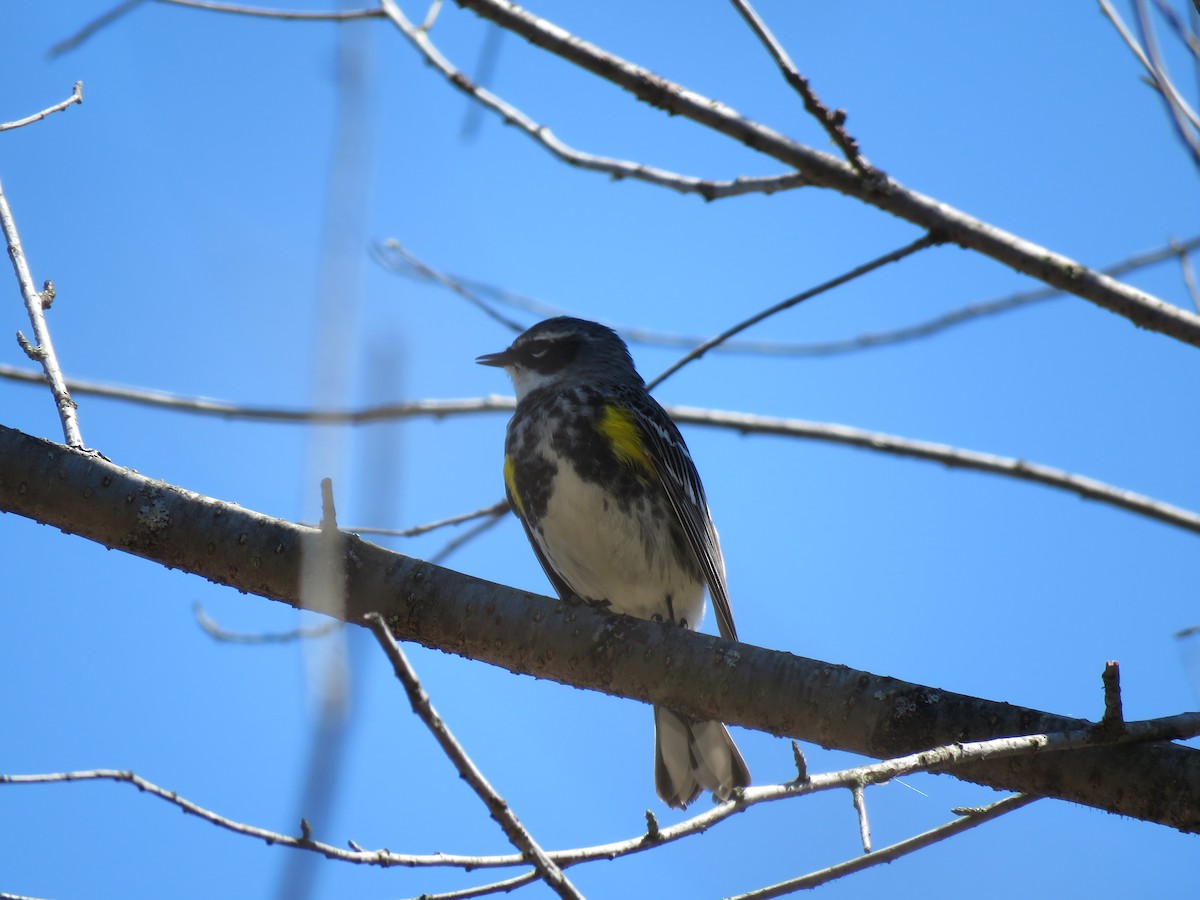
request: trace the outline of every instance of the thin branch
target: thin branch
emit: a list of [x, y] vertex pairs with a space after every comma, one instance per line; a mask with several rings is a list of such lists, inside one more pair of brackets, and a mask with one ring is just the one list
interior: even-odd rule
[[507, 893], [517, 888], [538, 880], [540, 875], [534, 870], [522, 875], [507, 879], [474, 887], [466, 888], [440, 893], [424, 893], [410, 900], [467, 900], [478, 897], [501, 893]]
[[1154, 64], [1147, 55], [1145, 49], [1129, 29], [1127, 25], [1108, 0], [1097, 0], [1102, 12], [1106, 16], [1130, 51], [1142, 65], [1146, 71], [1153, 86], [1162, 94], [1163, 90]]
[[457, 0], [459, 5], [526, 38], [529, 42], [629, 91], [639, 99], [670, 114], [682, 116], [783, 163], [815, 185], [837, 191], [909, 221], [925, 231], [992, 258], [1009, 267], [1092, 302], [1143, 327], [1200, 347], [1200, 317], [1089, 269], [1072, 260], [966, 214], [942, 202], [912, 190], [888, 177], [867, 178], [843, 161], [814, 150], [740, 114], [729, 107], [611, 54], [514, 4], [499, 0]]
[[1121, 17], [1107, 0], [1097, 0], [1102, 11], [1134, 55], [1147, 71], [1152, 85], [1158, 92], [1167, 108], [1172, 123], [1178, 135], [1198, 165], [1200, 165], [1200, 140], [1190, 129], [1200, 128], [1200, 119], [1178, 92], [1163, 68], [1146, 14], [1146, 9], [1142, 0], [1133, 0], [1142, 36], [1141, 43], [1134, 37]]
[[178, 6], [207, 11], [233, 14], [252, 17], [267, 18], [289, 21], [327, 21], [340, 22], [363, 19], [384, 18], [384, 12], [376, 7], [354, 10], [347, 10], [324, 12], [312, 12], [283, 10], [255, 7], [202, 0], [154, 0], [165, 5]]
[[381, 0], [383, 12], [410, 42], [453, 86], [500, 115], [506, 124], [514, 125], [543, 146], [559, 159], [573, 166], [606, 173], [615, 179], [632, 178], [685, 193], [696, 193], [708, 200], [750, 193], [770, 193], [806, 185], [806, 180], [794, 172], [761, 178], [739, 178], [732, 181], [717, 182], [683, 175], [629, 161], [593, 155], [574, 149], [555, 136], [549, 128], [534, 121], [522, 111], [476, 83], [449, 62], [434, 45], [425, 32], [412, 24], [394, 0]]
[[734, 6], [767, 50], [781, 71], [786, 81], [802, 98], [806, 111], [812, 115], [842, 151], [849, 163], [865, 177], [879, 175], [862, 156], [857, 142], [845, 129], [846, 112], [841, 109], [832, 111], [820, 101], [806, 78], [801, 75], [786, 51], [747, 0], [732, 0]]
[[[1200, 63], [1200, 35], [1188, 28], [1178, 14], [1166, 0], [1154, 0], [1160, 14], [1169, 25], [1178, 39]], [[1200, 16], [1200, 2], [1193, 0], [1191, 15], [1195, 27], [1197, 23], [1197, 16]]]
[[[1099, 724], [1071, 731], [944, 745], [917, 753], [834, 772], [819, 774], [786, 784], [749, 787], [740, 796], [667, 828], [655, 828], [635, 838], [582, 848], [549, 852], [546, 857], [562, 868], [593, 861], [615, 859], [708, 831], [716, 824], [755, 805], [817, 793], [882, 783], [920, 772], [953, 772], [956, 767], [973, 762], [1056, 751], [1067, 752], [1093, 746], [1189, 738], [1200, 734], [1200, 712], [1130, 723], [1129, 728], [1116, 736]], [[366, 851], [353, 844], [350, 851], [303, 836], [299, 838], [251, 826], [223, 817], [128, 771], [102, 769], [69, 772], [16, 775], [0, 774], [0, 784], [44, 784], [96, 780], [110, 780], [128, 784], [226, 830], [290, 848], [308, 850], [339, 861], [385, 867], [448, 867], [465, 869], [514, 867], [530, 863], [526, 853], [484, 856], [453, 854], [402, 854], [384, 850]]]
[[901, 260], [915, 253], [940, 243], [939, 239], [931, 235], [926, 235], [913, 242], [859, 266], [841, 275], [765, 309], [704, 342], [686, 354], [647, 384], [647, 390], [653, 389], [684, 366], [702, 356], [710, 349], [722, 343], [730, 337], [773, 315], [790, 308], [804, 301], [862, 276], [885, 265]]
[[71, 398], [53, 346], [45, 313], [55, 295], [53, 284], [47, 280], [43, 291], [39, 292], [34, 285], [9, 204], [0, 185], [0, 229], [4, 233], [10, 257], [33, 330], [35, 346], [31, 345], [19, 331], [18, 340], [29, 357], [41, 365], [55, 401], [67, 445], [75, 449], [84, 449], [84, 444], [79, 428], [75, 403]]
[[366, 527], [346, 527], [345, 531], [362, 535], [373, 535], [393, 537], [415, 537], [441, 528], [458, 525], [475, 519], [490, 518], [502, 515], [508, 511], [507, 501], [501, 501], [479, 509], [401, 530]]
[[501, 501], [491, 507], [492, 511], [489, 517], [449, 541], [438, 551], [430, 557], [430, 562], [439, 565], [468, 543], [474, 540], [497, 525], [508, 511], [507, 501]]
[[1153, 27], [1149, 20], [1149, 11], [1145, 0], [1133, 0], [1143, 44], [1153, 66], [1155, 84], [1158, 88], [1178, 137], [1189, 151], [1196, 166], [1200, 168], [1200, 118], [1191, 108], [1179, 93], [1171, 79], [1159, 51]]
[[125, 0], [120, 4], [92, 20], [70, 37], [53, 45], [47, 54], [49, 58], [53, 58], [76, 48], [102, 29], [118, 20], [141, 4], [144, 0]]
[[[951, 327], [1039, 302], [1064, 296], [1066, 292], [1052, 287], [1040, 287], [994, 300], [969, 304], [926, 321], [892, 330], [865, 333], [851, 338], [822, 342], [786, 342], [729, 340], [713, 348], [713, 352], [795, 356], [825, 356], [889, 345], [926, 337]], [[404, 248], [393, 238], [372, 247], [375, 260], [395, 273], [410, 277], [431, 279], [455, 291], [488, 296], [507, 305], [545, 317], [567, 314], [564, 309], [487, 283], [437, 270]], [[1097, 271], [1114, 278], [1176, 257], [1184, 268], [1184, 278], [1196, 308], [1200, 312], [1200, 294], [1196, 291], [1189, 255], [1200, 248], [1200, 235], [1181, 242], [1173, 240], [1166, 246], [1132, 256]], [[693, 348], [705, 341], [701, 337], [662, 332], [616, 324], [613, 329], [629, 342], [649, 345]]]
[[[162, 409], [234, 420], [268, 422], [284, 424], [336, 424], [359, 425], [418, 417], [444, 418], [464, 414], [513, 411], [514, 404], [510, 397], [491, 397], [462, 400], [423, 400], [371, 406], [356, 411], [338, 410], [320, 411], [248, 406], [202, 397], [191, 397], [150, 389], [129, 387], [72, 379], [67, 382], [69, 389], [76, 394], [95, 396]], [[44, 384], [43, 375], [0, 363], [0, 377], [28, 384]]]
[[1027, 795], [1018, 794], [977, 810], [965, 810], [960, 818], [908, 839], [815, 872], [768, 887], [743, 893], [728, 900], [767, 900], [801, 890], [810, 889], [872, 866], [888, 863], [1034, 802], [1038, 798]]
[[200, 603], [196, 601], [193, 605], [193, 613], [198, 625], [211, 637], [222, 642], [242, 644], [265, 644], [286, 643], [323, 637], [343, 627], [344, 623], [334, 618], [313, 627], [302, 627], [282, 632], [250, 633], [229, 631], [221, 626], [207, 614]]
[[[1032, 304], [1064, 296], [1069, 292], [1055, 287], [1044, 287], [1017, 293], [995, 300], [967, 305], [922, 322], [892, 330], [865, 333], [852, 338], [825, 342], [794, 345], [795, 355], [824, 356], [905, 342], [929, 336], [940, 331], [984, 317], [1006, 312]], [[1114, 264], [1097, 270], [1106, 276], [1117, 277], [1175, 257], [1186, 260], [1188, 254], [1200, 249], [1200, 236], [1195, 236], [1179, 244], [1173, 242], [1166, 247], [1133, 256]]]
[[[326, 12], [296, 12], [285, 10], [276, 10], [215, 2], [203, 2], [199, 0], [153, 0], [158, 3], [215, 12], [291, 21], [333, 21], [338, 22], [359, 19], [382, 18], [383, 14], [379, 8]], [[52, 58], [77, 48], [106, 26], [110, 25], [140, 5], [145, 0], [126, 0], [114, 8], [90, 21], [74, 34], [51, 47], [48, 56]]]
[[[525, 331], [525, 326], [512, 320], [495, 310], [481, 298], [455, 280], [429, 267], [394, 241], [384, 243], [383, 248], [401, 258], [405, 264], [419, 276], [441, 285], [464, 299], [488, 316], [513, 332]], [[380, 254], [377, 250], [375, 254], [377, 260], [381, 260]]]
[[[1033, 482], [1105, 504], [1200, 534], [1200, 514], [1174, 505], [1093, 479], [1037, 463], [836, 424], [673, 405], [664, 407], [678, 423], [733, 430], [745, 434], [767, 434], [828, 442], [917, 459]], [[195, 414], [220, 416], [231, 419], [293, 423], [313, 422], [355, 424], [419, 417], [443, 418], [458, 415], [513, 411], [516, 402], [511, 398], [495, 396], [460, 400], [424, 400], [377, 406], [351, 411], [308, 411], [258, 407], [244, 407], [219, 401], [71, 380], [68, 384], [72, 391]], [[0, 376], [27, 383], [39, 383], [40, 376], [0, 364]]]
[[1200, 312], [1200, 291], [1193, 266], [1185, 245], [1180, 245], [1176, 248], [1184, 286], [1195, 308]]
[[860, 837], [864, 853], [869, 854], [872, 848], [871, 843], [871, 833], [864, 794], [865, 790], [864, 785], [859, 782], [851, 786], [851, 793], [854, 807], [857, 815]]
[[83, 81], [78, 81], [74, 84], [72, 96], [41, 111], [25, 118], [11, 122], [0, 123], [0, 132], [28, 125], [41, 120], [56, 112], [62, 111], [77, 103], [82, 105], [83, 99]]
[[683, 406], [672, 406], [667, 409], [677, 422], [736, 430], [746, 433], [768, 434], [813, 439], [944, 464], [949, 467], [976, 470], [1032, 482], [1065, 491], [1200, 534], [1200, 514], [1083, 476], [1017, 458], [998, 456], [932, 442], [921, 441], [829, 423], [816, 423], [793, 419], [780, 419], [729, 412], [719, 412]]
[[512, 811], [508, 803], [496, 792], [459, 743], [434, 708], [402, 650], [396, 641], [383, 617], [376, 613], [369, 613], [364, 618], [391, 662], [396, 675], [404, 687], [414, 711], [427, 727], [460, 775], [477, 794], [510, 841], [537, 870], [543, 880], [560, 897], [582, 900], [582, 896], [563, 872], [546, 854]]

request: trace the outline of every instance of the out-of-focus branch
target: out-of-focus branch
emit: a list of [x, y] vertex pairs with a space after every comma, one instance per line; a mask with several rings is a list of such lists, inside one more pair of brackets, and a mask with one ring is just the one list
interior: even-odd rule
[[[928, 320], [890, 330], [864, 333], [850, 338], [819, 342], [792, 342], [728, 340], [712, 348], [713, 352], [792, 356], [826, 356], [900, 343], [929, 336], [954, 326], [1062, 296], [1066, 293], [1058, 288], [1042, 287], [991, 300], [969, 304]], [[375, 260], [396, 274], [429, 280], [482, 304], [482, 296], [487, 296], [507, 305], [545, 317], [568, 314], [564, 309], [488, 283], [435, 269], [392, 238], [372, 247]], [[1174, 258], [1178, 259], [1183, 271], [1184, 281], [1195, 306], [1200, 312], [1200, 294], [1196, 289], [1189, 256], [1200, 248], [1200, 235], [1181, 241], [1171, 240], [1166, 246], [1132, 256], [1100, 269], [1103, 274], [1116, 277]], [[705, 338], [683, 334], [662, 332], [626, 325], [609, 323], [627, 342], [660, 346], [693, 348], [704, 342]]]
[[[315, 12], [280, 10], [201, 0], [152, 0], [159, 3], [206, 11], [280, 20], [317, 22], [324, 21], [341, 22], [359, 19], [382, 18], [383, 12], [377, 7], [355, 10]], [[120, 4], [90, 21], [72, 35], [54, 45], [47, 54], [52, 58], [76, 49], [104, 27], [112, 24], [147, 0], [126, 0]]]

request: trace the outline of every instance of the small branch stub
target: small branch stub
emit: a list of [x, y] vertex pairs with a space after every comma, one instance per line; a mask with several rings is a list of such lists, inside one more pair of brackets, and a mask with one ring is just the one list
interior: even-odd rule
[[1124, 731], [1123, 705], [1121, 696], [1119, 663], [1115, 660], [1106, 662], [1102, 677], [1104, 692], [1105, 709], [1100, 725], [1101, 729], [1109, 736], [1114, 736]]

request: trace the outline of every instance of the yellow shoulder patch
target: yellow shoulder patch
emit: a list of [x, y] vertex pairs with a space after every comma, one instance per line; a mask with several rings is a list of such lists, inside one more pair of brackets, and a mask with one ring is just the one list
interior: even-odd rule
[[503, 472], [506, 488], [509, 496], [512, 500], [516, 507], [516, 511], [523, 519], [525, 516], [525, 512], [523, 504], [517, 488], [515, 477], [515, 466], [511, 457], [506, 455], [504, 461]]
[[652, 475], [657, 474], [636, 421], [635, 415], [629, 410], [615, 404], [610, 403], [605, 406], [596, 426], [599, 433], [607, 439], [614, 454], [620, 462], [629, 466], [639, 468]]

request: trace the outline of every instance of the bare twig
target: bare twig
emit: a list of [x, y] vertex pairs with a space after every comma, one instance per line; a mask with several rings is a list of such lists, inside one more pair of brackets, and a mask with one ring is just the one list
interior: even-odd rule
[[77, 81], [74, 85], [73, 92], [70, 97], [39, 112], [19, 120], [0, 124], [0, 132], [31, 124], [45, 118], [53, 113], [64, 110], [77, 103], [82, 105], [83, 99], [83, 81]]
[[1191, 155], [1196, 166], [1200, 168], [1200, 118], [1179, 93], [1166, 69], [1165, 62], [1161, 56], [1153, 27], [1149, 20], [1149, 11], [1145, 0], [1133, 0], [1142, 41], [1153, 67], [1153, 77], [1166, 106], [1169, 116], [1178, 136]]
[[[382, 11], [376, 7], [366, 9], [325, 12], [313, 12], [278, 10], [199, 0], [154, 0], [154, 2], [212, 12], [227, 13], [260, 18], [269, 18], [288, 21], [330, 21], [339, 22], [359, 19], [382, 18]], [[47, 54], [52, 58], [73, 50], [84, 43], [100, 30], [116, 21], [146, 0], [126, 0], [114, 8], [90, 21], [74, 34], [53, 46]]]
[[1072, 493], [1195, 532], [1200, 534], [1200, 514], [1089, 478], [1021, 459], [990, 454], [828, 423], [815, 423], [794, 419], [779, 419], [728, 412], [712, 412], [692, 407], [672, 406], [667, 409], [677, 422], [733, 429], [746, 433], [775, 434], [814, 439], [940, 463], [950, 467], [982, 471], [1033, 482]]
[[1158, 51], [1152, 27], [1148, 20], [1148, 11], [1143, 0], [1133, 0], [1141, 37], [1141, 43], [1135, 38], [1119, 15], [1107, 0], [1098, 0], [1101, 9], [1134, 55], [1147, 71], [1151, 83], [1161, 96], [1166, 107], [1173, 127], [1196, 164], [1200, 167], [1200, 136], [1193, 132], [1200, 127], [1200, 118], [1179, 93], [1168, 75]]
[[[889, 345], [925, 337], [957, 325], [1066, 295], [1064, 291], [1051, 287], [1041, 287], [989, 301], [974, 303], [922, 322], [892, 330], [865, 333], [854, 337], [824, 342], [786, 342], [729, 340], [713, 348], [714, 352], [794, 356], [825, 356]], [[404, 248], [394, 238], [372, 247], [376, 261], [393, 271], [404, 276], [430, 279], [455, 291], [488, 296], [507, 305], [545, 317], [567, 314], [564, 309], [490, 284], [437, 270]], [[1098, 270], [1103, 274], [1116, 277], [1174, 258], [1184, 267], [1184, 277], [1195, 306], [1200, 312], [1200, 294], [1196, 291], [1189, 255], [1200, 248], [1200, 236], [1194, 236], [1184, 241], [1171, 241], [1167, 246], [1134, 255]], [[652, 345], [693, 348], [704, 342], [702, 337], [662, 332], [617, 324], [613, 328], [629, 342]]]
[[582, 900], [582, 896], [559, 867], [550, 859], [469, 757], [437, 713], [402, 650], [397, 643], [383, 617], [375, 613], [369, 613], [364, 617], [391, 662], [396, 675], [404, 687], [414, 711], [422, 720], [464, 780], [472, 787], [511, 842], [537, 870], [541, 878], [560, 897]]
[[527, 39], [531, 43], [619, 86], [667, 113], [682, 116], [777, 160], [810, 180], [812, 184], [838, 191], [904, 219], [949, 242], [956, 243], [994, 259], [1003, 264], [1101, 306], [1140, 325], [1200, 348], [1200, 317], [1091, 270], [1070, 259], [975, 218], [884, 176], [867, 178], [849, 164], [794, 141], [711, 98], [699, 94], [603, 50], [516, 5], [502, 0], [458, 0], [459, 4]]
[[[1200, 712], [1159, 719], [1128, 723], [1128, 727], [1115, 737], [1098, 725], [1074, 731], [946, 745], [919, 753], [835, 772], [818, 774], [789, 784], [747, 788], [739, 797], [667, 828], [649, 827], [647, 833], [628, 840], [546, 854], [560, 867], [637, 853], [702, 832], [755, 804], [859, 785], [878, 784], [921, 771], [951, 771], [953, 766], [977, 760], [1094, 746], [1098, 740], [1104, 743], [1185, 739], [1200, 734]], [[21, 775], [0, 774], [0, 785], [41, 784], [103, 780], [128, 783], [218, 827], [272, 844], [310, 851], [334, 860], [384, 867], [450, 867], [466, 869], [512, 867], [530, 863], [525, 853], [489, 856], [473, 856], [437, 853], [430, 855], [401, 854], [385, 850], [367, 851], [352, 842], [349, 850], [317, 841], [308, 836], [295, 837], [250, 826], [219, 815], [127, 771], [104, 769]], [[887, 853], [890, 847], [870, 856]], [[868, 856], [854, 861], [862, 864]]]
[[469, 900], [477, 897], [510, 892], [516, 888], [523, 886], [539, 879], [539, 874], [535, 869], [522, 875], [478, 886], [439, 893], [423, 893], [410, 900]]
[[473, 81], [449, 62], [433, 44], [425, 32], [412, 24], [394, 0], [381, 0], [383, 10], [395, 26], [426, 59], [455, 87], [501, 116], [506, 124], [514, 125], [543, 146], [562, 161], [579, 168], [607, 173], [615, 179], [628, 178], [644, 181], [681, 192], [698, 194], [708, 200], [748, 193], [770, 193], [803, 185], [807, 182], [794, 172], [763, 178], [739, 178], [732, 181], [718, 182], [686, 176], [633, 162], [589, 154], [570, 147], [553, 134], [548, 127], [538, 124], [522, 111]]
[[863, 852], [867, 854], [871, 853], [871, 834], [864, 793], [865, 789], [863, 784], [857, 783], [851, 786], [851, 793], [854, 807], [856, 811]]
[[1177, 249], [1177, 256], [1181, 271], [1181, 276], [1186, 290], [1195, 308], [1200, 312], [1200, 291], [1193, 266], [1184, 244], [1176, 246], [1173, 240], [1173, 249]]
[[905, 840], [821, 870], [771, 886], [738, 895], [728, 900], [764, 900], [815, 887], [876, 865], [888, 863], [1031, 803], [1039, 798], [1018, 794], [977, 810], [964, 810], [960, 818]]
[[[512, 320], [495, 310], [476, 294], [463, 286], [457, 281], [429, 267], [394, 241], [386, 241], [382, 248], [402, 259], [405, 264], [419, 276], [441, 285], [466, 300], [485, 314], [513, 332], [521, 332], [526, 327]], [[380, 252], [376, 250], [376, 259], [381, 259]]]
[[502, 501], [490, 507], [493, 511], [487, 518], [449, 541], [438, 551], [430, 557], [430, 562], [439, 565], [464, 546], [496, 526], [508, 511], [507, 501]]
[[806, 78], [801, 75], [786, 51], [747, 0], [732, 0], [733, 4], [779, 67], [786, 81], [802, 98], [805, 108], [819, 123], [844, 154], [848, 162], [864, 176], [870, 177], [878, 174], [861, 154], [857, 142], [844, 128], [846, 113], [841, 109], [832, 111], [820, 101]]
[[[285, 424], [336, 424], [359, 425], [418, 417], [444, 418], [464, 414], [496, 412], [509, 412], [515, 407], [511, 398], [491, 397], [462, 400], [415, 401], [371, 406], [356, 411], [340, 410], [293, 410], [274, 407], [254, 407], [201, 397], [189, 397], [151, 389], [136, 388], [72, 379], [66, 383], [72, 392], [174, 411], [236, 420], [270, 422]], [[28, 384], [43, 384], [43, 375], [0, 363], [0, 377]]]
[[[1165, 98], [1167, 87], [1161, 80], [1163, 73], [1158, 70], [1143, 46], [1132, 33], [1124, 21], [1108, 0], [1098, 0], [1100, 8], [1133, 54], [1146, 70], [1153, 85]], [[1180, 96], [1179, 99], [1187, 118], [1200, 127], [1200, 118]], [[1170, 84], [1170, 89], [1174, 92], [1174, 87]]]
[[392, 537], [415, 537], [445, 527], [453, 526], [477, 519], [494, 517], [499, 516], [508, 511], [507, 501], [501, 501], [479, 509], [401, 530], [365, 527], [347, 527], [346, 531], [362, 535], [376, 535]]
[[647, 390], [652, 389], [690, 362], [701, 357], [710, 349], [722, 343], [730, 337], [769, 317], [840, 285], [847, 283], [883, 266], [897, 261], [939, 243], [939, 239], [931, 235], [925, 235], [917, 240], [857, 267], [839, 276], [769, 307], [742, 321], [704, 342], [690, 351], [647, 384]]
[[384, 18], [384, 13], [379, 8], [373, 7], [356, 10], [345, 10], [325, 12], [314, 12], [283, 10], [255, 7], [204, 0], [155, 0], [155, 2], [207, 11], [233, 14], [253, 17], [277, 19], [288, 21], [327, 21], [342, 22], [361, 19]]
[[67, 445], [75, 449], [83, 449], [84, 445], [78, 423], [75, 403], [71, 398], [54, 349], [45, 315], [45, 309], [53, 299], [54, 291], [52, 283], [47, 281], [41, 293], [35, 287], [8, 202], [0, 186], [0, 225], [6, 240], [10, 257], [33, 329], [35, 343], [33, 347], [18, 331], [18, 340], [29, 356], [41, 365], [55, 401]]
[[[836, 443], [906, 457], [1023, 480], [1062, 490], [1200, 534], [1200, 514], [1141, 494], [1042, 464], [841, 425], [682, 406], [667, 406], [667, 410], [677, 422], [738, 431], [745, 434], [767, 434]], [[300, 423], [310, 422], [358, 424], [416, 417], [443, 418], [456, 415], [513, 411], [516, 402], [511, 398], [495, 396], [462, 400], [424, 400], [378, 406], [350, 411], [310, 411], [247, 407], [204, 398], [195, 398], [87, 382], [70, 381], [72, 391], [184, 412], [243, 420]], [[40, 382], [39, 376], [0, 364], [0, 376], [28, 383]]]

